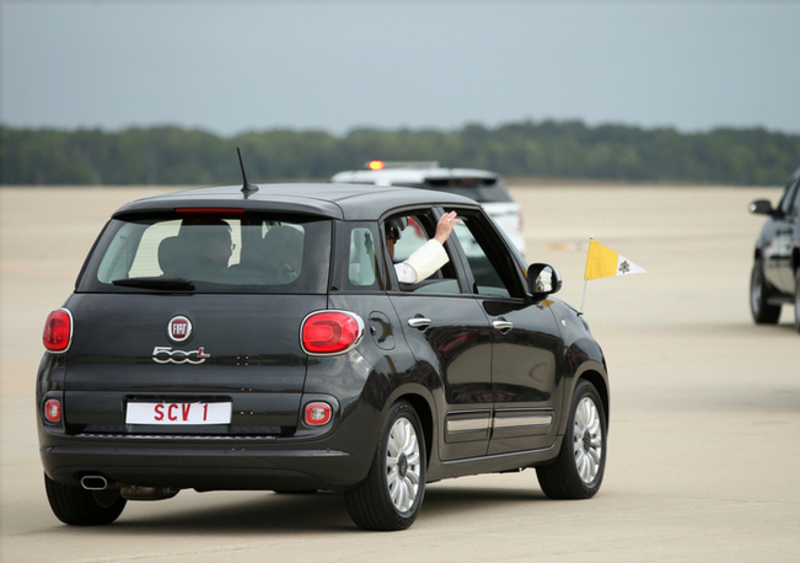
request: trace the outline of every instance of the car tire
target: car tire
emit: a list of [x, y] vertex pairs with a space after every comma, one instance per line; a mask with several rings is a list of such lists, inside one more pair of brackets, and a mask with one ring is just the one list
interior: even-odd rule
[[603, 403], [595, 386], [587, 380], [580, 380], [573, 394], [567, 428], [559, 455], [553, 464], [537, 467], [537, 477], [543, 492], [551, 499], [587, 499], [593, 497], [598, 491], [603, 480], [607, 446], [607, 427]]
[[767, 284], [764, 278], [762, 264], [760, 259], [756, 259], [754, 263], [751, 276], [750, 293], [750, 307], [753, 320], [757, 324], [777, 324], [781, 313], [781, 305], [770, 305], [768, 302]]
[[424, 435], [416, 412], [408, 402], [400, 401], [391, 407], [384, 422], [377, 450], [367, 477], [354, 487], [345, 492], [346, 506], [351, 517], [357, 526], [365, 530], [390, 531], [406, 529], [412, 525], [420, 510], [424, 498], [427, 460]]
[[122, 512], [127, 502], [117, 490], [90, 491], [77, 487], [65, 486], [51, 479], [45, 474], [45, 482], [47, 495], [52, 511], [58, 519], [67, 524], [82, 526], [105, 525], [114, 522]]

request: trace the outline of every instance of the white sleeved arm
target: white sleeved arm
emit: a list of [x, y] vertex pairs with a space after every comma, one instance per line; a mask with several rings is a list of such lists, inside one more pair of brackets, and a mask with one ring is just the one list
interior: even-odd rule
[[427, 278], [449, 261], [449, 258], [441, 243], [433, 239], [429, 240], [413, 253], [403, 262], [394, 266], [398, 279], [401, 283], [416, 283]]

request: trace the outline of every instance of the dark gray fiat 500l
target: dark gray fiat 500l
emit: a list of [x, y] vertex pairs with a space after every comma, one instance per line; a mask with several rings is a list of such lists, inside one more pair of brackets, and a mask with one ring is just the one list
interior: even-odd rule
[[[581, 316], [571, 307], [550, 296], [562, 286], [557, 269], [541, 263], [528, 266], [478, 203], [455, 195], [397, 187], [293, 184], [191, 190], [132, 202], [119, 209], [104, 228], [86, 260], [71, 297], [47, 318], [37, 386], [38, 428], [47, 493], [54, 514], [66, 524], [109, 524], [119, 516], [128, 500], [168, 499], [183, 489], [209, 490], [342, 491], [351, 517], [361, 528], [383, 530], [408, 528], [420, 512], [426, 483], [462, 475], [536, 468], [543, 491], [552, 498], [590, 498], [599, 490], [605, 469], [609, 392], [604, 356]], [[393, 266], [433, 235], [438, 216], [455, 209], [461, 221], [444, 246], [450, 260], [429, 278], [413, 285], [399, 284]], [[385, 238], [390, 230], [398, 240], [392, 257]]]

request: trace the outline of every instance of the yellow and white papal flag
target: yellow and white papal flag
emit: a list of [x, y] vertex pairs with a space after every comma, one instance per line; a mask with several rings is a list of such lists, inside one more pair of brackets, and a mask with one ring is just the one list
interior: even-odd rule
[[605, 277], [619, 276], [640, 273], [645, 273], [644, 269], [638, 266], [623, 256], [613, 251], [594, 240], [590, 240], [585, 271], [585, 280], [590, 280]]
[[585, 271], [583, 295], [579, 315], [583, 315], [583, 309], [585, 301], [586, 289], [589, 280], [607, 277], [621, 276], [630, 274], [645, 273], [645, 270], [619, 254], [590, 238]]

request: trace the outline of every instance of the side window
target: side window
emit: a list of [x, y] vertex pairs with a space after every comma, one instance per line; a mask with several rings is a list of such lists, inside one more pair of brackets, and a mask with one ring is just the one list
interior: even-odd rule
[[430, 238], [425, 231], [423, 224], [424, 221], [418, 216], [412, 215], [401, 215], [393, 217], [387, 221], [386, 225], [387, 235], [387, 241], [394, 241], [393, 246], [393, 262], [398, 263], [402, 262], [408, 259], [410, 255], [425, 243]]
[[358, 227], [351, 230], [348, 275], [350, 283], [359, 286], [371, 286], [375, 284], [377, 271], [376, 267], [375, 250], [375, 242], [373, 238], [373, 234], [370, 229], [362, 227]]
[[406, 261], [429, 240], [433, 237], [436, 223], [432, 212], [426, 210], [395, 215], [384, 221], [383, 226], [386, 252], [394, 268], [395, 279], [399, 281], [399, 288], [403, 291], [411, 291], [417, 293], [435, 293], [456, 294], [461, 293], [457, 278], [456, 271], [451, 259], [437, 270], [430, 275], [413, 283], [405, 283], [404, 269], [408, 267]]
[[502, 238], [493, 230], [486, 219], [476, 212], [467, 212], [458, 216], [461, 221], [454, 230], [454, 234], [458, 239], [464, 251], [473, 279], [473, 285], [472, 290], [475, 294], [498, 297], [522, 297], [525, 293], [515, 269], [519, 267], [509, 251], [502, 242]]

